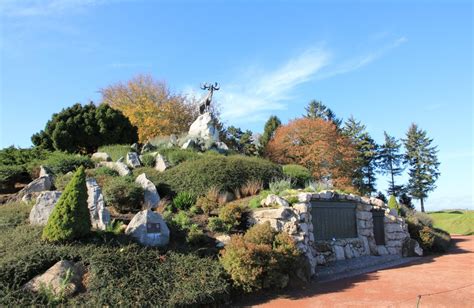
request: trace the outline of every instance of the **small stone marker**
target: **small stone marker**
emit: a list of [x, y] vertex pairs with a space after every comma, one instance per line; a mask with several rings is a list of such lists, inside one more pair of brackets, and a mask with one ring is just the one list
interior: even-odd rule
[[124, 233], [131, 236], [137, 240], [141, 244], [147, 246], [155, 246], [162, 247], [166, 246], [169, 242], [170, 233], [169, 229], [160, 214], [157, 213], [150, 210], [143, 210], [135, 215], [127, 227]]

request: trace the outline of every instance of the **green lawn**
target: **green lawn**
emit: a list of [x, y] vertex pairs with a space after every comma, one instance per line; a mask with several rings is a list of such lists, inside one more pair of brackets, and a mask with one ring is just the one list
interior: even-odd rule
[[428, 213], [433, 220], [435, 228], [440, 228], [452, 234], [469, 235], [474, 235], [474, 211], [470, 210], [443, 210], [445, 211], [430, 212]]

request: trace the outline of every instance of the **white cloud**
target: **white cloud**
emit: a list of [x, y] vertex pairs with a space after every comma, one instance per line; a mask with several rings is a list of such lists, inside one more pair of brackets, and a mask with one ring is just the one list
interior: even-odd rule
[[374, 61], [390, 50], [397, 47], [406, 41], [406, 37], [401, 37], [388, 44], [367, 54], [337, 63], [333, 63], [334, 54], [329, 49], [322, 47], [307, 49], [297, 56], [290, 59], [275, 69], [263, 72], [249, 67], [248, 72], [243, 79], [229, 83], [219, 91], [218, 96], [223, 108], [222, 117], [226, 120], [249, 123], [264, 120], [272, 112], [287, 109], [287, 105], [295, 94], [295, 90], [298, 86], [311, 81], [324, 79], [356, 70]]

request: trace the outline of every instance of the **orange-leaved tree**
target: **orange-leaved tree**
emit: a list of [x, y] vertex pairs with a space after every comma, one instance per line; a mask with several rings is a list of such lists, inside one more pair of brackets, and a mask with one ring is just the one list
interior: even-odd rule
[[295, 163], [306, 167], [311, 171], [313, 176], [316, 180], [331, 179], [333, 184], [336, 188], [343, 189], [347, 191], [354, 191], [351, 182], [350, 176], [354, 167], [355, 163], [356, 152], [348, 139], [340, 133], [335, 124], [332, 122], [317, 118], [302, 118], [291, 121], [286, 125], [280, 126], [275, 132], [274, 136], [267, 145], [265, 151], [270, 159], [275, 162], [283, 164]]
[[183, 95], [177, 94], [172, 94], [165, 83], [160, 81], [155, 81], [150, 75], [138, 75], [127, 82], [114, 84], [100, 90], [102, 97], [102, 103], [110, 105], [113, 108], [121, 111], [124, 115], [128, 117], [131, 123], [138, 128], [139, 141], [142, 143], [156, 136], [164, 136], [172, 134], [179, 134], [187, 131], [189, 127], [198, 115], [198, 113], [195, 101], [188, 101]]

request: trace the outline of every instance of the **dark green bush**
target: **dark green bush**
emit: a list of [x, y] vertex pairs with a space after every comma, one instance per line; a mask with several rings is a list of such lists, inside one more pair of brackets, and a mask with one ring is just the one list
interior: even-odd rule
[[50, 152], [36, 147], [32, 148], [23, 149], [14, 147], [15, 146], [11, 146], [0, 150], [0, 165], [9, 165], [11, 166], [26, 165], [34, 161], [46, 159]]
[[117, 171], [112, 169], [105, 166], [103, 166], [96, 168], [87, 170], [87, 175], [91, 177], [109, 176], [119, 176], [119, 174]]
[[38, 169], [40, 165], [46, 166], [55, 174], [65, 174], [71, 171], [74, 172], [78, 167], [82, 166], [85, 168], [94, 168], [94, 163], [89, 157], [76, 154], [70, 154], [62, 152], [51, 152], [45, 160], [32, 163], [29, 168], [31, 173], [36, 173], [34, 169]]
[[219, 207], [219, 204], [217, 200], [207, 195], [206, 196], [202, 196], [198, 197], [196, 203], [196, 207], [206, 214], [208, 215]]
[[23, 166], [0, 165], [0, 191], [9, 192], [13, 192], [15, 189], [15, 184], [25, 182], [29, 180], [30, 178], [29, 174]]
[[244, 236], [240, 235], [234, 235], [221, 253], [220, 262], [231, 277], [234, 285], [246, 292], [250, 292], [265, 288], [283, 288], [288, 284], [290, 277], [299, 266], [301, 262], [300, 253], [291, 237], [285, 233], [277, 233], [273, 231], [268, 223], [261, 225], [257, 225], [251, 228]]
[[83, 167], [80, 167], [69, 182], [53, 210], [43, 231], [42, 239], [53, 242], [68, 241], [81, 238], [89, 234], [91, 230], [91, 221], [87, 201], [87, 193], [85, 172]]
[[190, 193], [186, 192], [179, 192], [173, 199], [172, 204], [175, 209], [182, 210], [187, 210], [196, 203], [196, 196]]
[[307, 182], [311, 180], [312, 178], [311, 172], [306, 168], [302, 166], [294, 164], [290, 164], [288, 165], [284, 165], [283, 168], [283, 172], [286, 177], [290, 179], [295, 186], [299, 188], [304, 188]]
[[283, 174], [280, 166], [263, 159], [251, 157], [245, 157], [240, 155], [232, 156], [204, 155], [202, 158], [183, 162], [177, 166], [169, 169], [160, 174], [158, 179], [155, 183], [161, 195], [165, 195], [185, 191], [198, 195], [203, 195], [212, 187], [218, 187], [223, 191], [232, 191], [241, 187], [250, 180], [261, 180], [266, 187], [270, 181], [275, 178], [281, 178]]
[[134, 213], [141, 210], [144, 199], [144, 192], [141, 186], [135, 183], [133, 177], [114, 177], [105, 183], [103, 189], [104, 198], [107, 206], [112, 206], [120, 213], [125, 213], [130, 212]]
[[406, 218], [406, 221], [408, 225], [408, 230], [410, 234], [410, 237], [418, 241], [418, 242], [425, 252], [429, 253], [438, 252], [447, 252], [450, 246], [451, 242], [451, 238], [448, 232], [443, 230], [432, 227], [432, 223], [431, 219], [425, 219], [426, 217], [417, 212], [415, 213], [411, 212]]
[[216, 232], [220, 232], [225, 231], [225, 229], [224, 222], [218, 217], [210, 217], [208, 221], [208, 226], [207, 226], [210, 231]]

